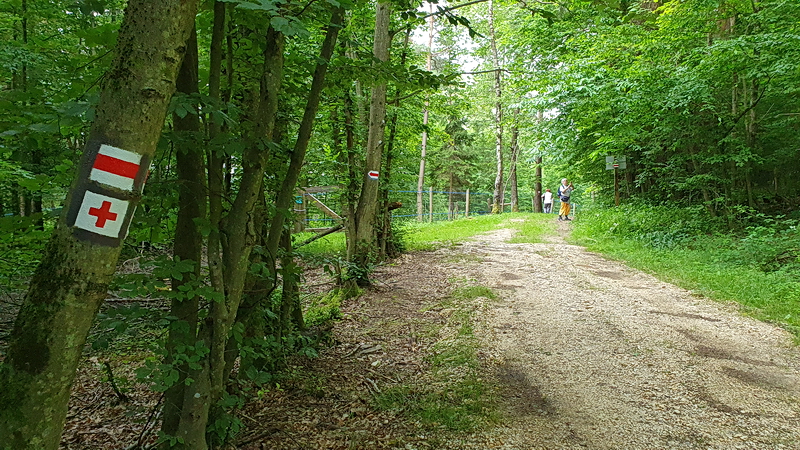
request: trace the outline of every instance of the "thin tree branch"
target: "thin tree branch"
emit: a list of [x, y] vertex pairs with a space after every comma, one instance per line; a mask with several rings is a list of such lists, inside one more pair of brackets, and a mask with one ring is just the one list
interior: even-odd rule
[[410, 98], [419, 94], [425, 91], [424, 89], [420, 89], [400, 97], [396, 97], [393, 101], [393, 102], [397, 102]]
[[471, 75], [489, 73], [494, 73], [499, 71], [509, 73], [513, 73], [509, 70], [504, 68], [495, 68], [486, 70], [481, 71], [465, 72], [458, 73], [461, 75]]
[[766, 84], [759, 95], [754, 102], [753, 102], [746, 108], [732, 121], [733, 123], [723, 135], [723, 138], [727, 137], [735, 128], [740, 120], [748, 113], [757, 106], [765, 94], [772, 77], [773, 76], [767, 76]]
[[299, 17], [317, 0], [310, 0], [296, 16]]
[[392, 38], [398, 33], [404, 30], [412, 28], [413, 23], [417, 21], [417, 20], [422, 21], [433, 16], [443, 15], [449, 12], [457, 9], [475, 4], [482, 3], [489, 0], [473, 0], [468, 2], [450, 7], [440, 9], [436, 12], [434, 12], [418, 17], [410, 23], [398, 30], [392, 31], [390, 33], [390, 38]]
[[436, 12], [430, 13], [424, 16], [419, 17], [420, 20], [424, 20], [432, 16], [440, 15], [457, 9], [475, 4], [482, 3], [489, 0], [474, 0], [472, 1], [450, 7], [440, 9]]

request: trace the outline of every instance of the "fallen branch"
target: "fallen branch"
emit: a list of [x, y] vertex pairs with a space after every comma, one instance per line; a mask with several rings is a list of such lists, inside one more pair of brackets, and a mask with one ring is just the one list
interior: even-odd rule
[[328, 235], [340, 230], [344, 228], [344, 224], [338, 224], [306, 240], [301, 243], [294, 246], [295, 249], [299, 248], [317, 240]]

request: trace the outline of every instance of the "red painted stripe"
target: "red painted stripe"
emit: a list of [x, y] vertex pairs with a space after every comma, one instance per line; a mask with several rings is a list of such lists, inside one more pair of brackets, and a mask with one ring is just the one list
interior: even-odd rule
[[124, 177], [129, 178], [135, 178], [138, 172], [140, 166], [137, 164], [125, 161], [109, 156], [101, 154], [98, 154], [94, 163], [93, 168], [96, 169]]

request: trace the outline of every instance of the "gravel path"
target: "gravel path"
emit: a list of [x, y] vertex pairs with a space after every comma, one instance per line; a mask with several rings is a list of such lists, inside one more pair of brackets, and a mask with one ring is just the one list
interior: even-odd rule
[[[800, 449], [800, 349], [792, 344], [790, 334], [779, 328], [738, 314], [734, 306], [710, 301], [617, 262], [611, 262], [580, 247], [566, 244], [560, 237], [544, 244], [510, 244], [511, 230], [501, 230], [462, 245], [460, 251], [481, 263], [472, 265], [467, 275], [498, 291], [504, 299], [488, 307], [483, 333], [490, 360], [497, 363], [497, 375], [504, 386], [503, 402], [513, 420], [495, 431], [500, 449]], [[568, 224], [561, 224], [560, 233], [568, 232]]]

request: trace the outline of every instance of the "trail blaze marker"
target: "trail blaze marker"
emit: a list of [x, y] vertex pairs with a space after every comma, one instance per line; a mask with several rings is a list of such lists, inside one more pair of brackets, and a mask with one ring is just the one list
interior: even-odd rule
[[101, 208], [90, 207], [88, 212], [89, 214], [97, 217], [97, 220], [95, 224], [96, 227], [103, 228], [105, 227], [105, 223], [109, 220], [114, 221], [118, 218], [118, 214], [110, 212], [111, 202], [107, 201], [103, 201]]
[[130, 201], [119, 199], [107, 196], [86, 190], [74, 224], [75, 227], [97, 234], [109, 237], [123, 239], [127, 233], [127, 229], [123, 229], [123, 225], [128, 223], [125, 219], [128, 212]]
[[137, 178], [144, 178], [139, 176], [142, 169], [142, 155], [105, 144], [101, 145], [90, 172], [89, 179], [104, 185], [116, 188], [125, 191], [133, 191], [134, 187], [138, 187]]
[[368, 175], [369, 178], [373, 180], [377, 180], [379, 177], [379, 172], [377, 171], [371, 170], [373, 171], [368, 171], [367, 175]]

